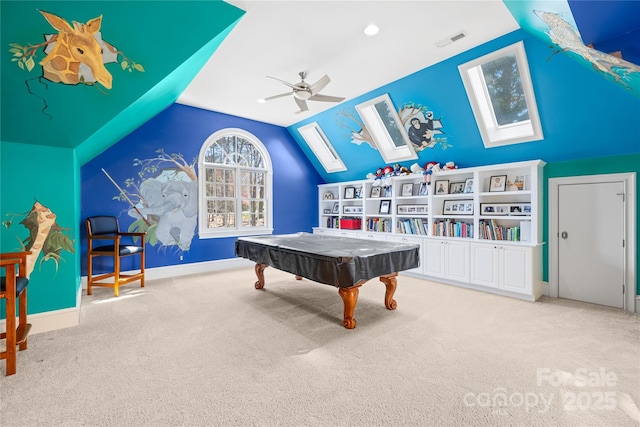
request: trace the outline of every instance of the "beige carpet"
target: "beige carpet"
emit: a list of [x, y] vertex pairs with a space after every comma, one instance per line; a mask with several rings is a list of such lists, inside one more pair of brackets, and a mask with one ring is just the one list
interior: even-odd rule
[[260, 291], [254, 289], [255, 276], [252, 268], [149, 282], [145, 289], [129, 284], [116, 300], [108, 289], [97, 288], [82, 300], [81, 326], [31, 336], [28, 350], [18, 354], [18, 374], [4, 378], [4, 362], [0, 368], [0, 426], [251, 426], [469, 426], [514, 425], [637, 426], [640, 422], [640, 322], [637, 316], [619, 310], [567, 300], [547, 299], [532, 303], [402, 276], [398, 277], [397, 311], [384, 308], [384, 285], [374, 279], [362, 287], [355, 313], [357, 328], [349, 331], [342, 327], [342, 302], [335, 288], [303, 280], [298, 282], [290, 275], [270, 268], [265, 271], [266, 287]]

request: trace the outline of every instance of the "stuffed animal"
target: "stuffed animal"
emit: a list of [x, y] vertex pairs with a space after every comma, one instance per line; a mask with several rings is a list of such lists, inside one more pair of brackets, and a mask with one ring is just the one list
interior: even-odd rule
[[412, 173], [416, 174], [420, 174], [425, 170], [417, 163], [415, 163], [411, 165], [410, 169]]
[[422, 181], [429, 184], [431, 181], [431, 175], [433, 172], [437, 172], [441, 170], [440, 166], [438, 162], [427, 162], [425, 166], [423, 173], [424, 177]]
[[450, 161], [446, 163], [445, 164], [442, 168], [442, 170], [453, 170], [458, 168], [458, 167], [454, 162]]

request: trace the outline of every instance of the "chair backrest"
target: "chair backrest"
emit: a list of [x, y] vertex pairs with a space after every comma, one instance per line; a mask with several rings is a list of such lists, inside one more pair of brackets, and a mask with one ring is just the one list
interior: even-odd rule
[[87, 218], [86, 222], [87, 228], [87, 232], [89, 236], [94, 235], [114, 234], [119, 232], [119, 228], [117, 218], [113, 216], [95, 216]]

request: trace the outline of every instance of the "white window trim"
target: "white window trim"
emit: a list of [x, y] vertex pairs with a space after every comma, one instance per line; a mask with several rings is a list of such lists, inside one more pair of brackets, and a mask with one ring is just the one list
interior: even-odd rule
[[[386, 164], [406, 160], [416, 159], [418, 157], [415, 151], [406, 131], [388, 94], [385, 94], [360, 104], [355, 107], [358, 113], [362, 119], [377, 148]], [[385, 102], [390, 111], [404, 141], [405, 145], [400, 147], [396, 147], [383, 121], [375, 107], [379, 102]]]
[[[490, 148], [513, 144], [540, 140], [544, 138], [540, 121], [534, 92], [523, 42], [521, 41], [466, 63], [459, 66], [459, 71], [480, 132], [482, 137], [485, 148]], [[496, 118], [480, 67], [483, 64], [511, 54], [515, 54], [522, 85], [526, 100], [529, 115], [529, 119], [518, 123], [501, 126], [497, 124]]]
[[[226, 128], [215, 132], [206, 139], [201, 148], [198, 159], [198, 177], [199, 197], [198, 204], [199, 208], [198, 223], [199, 237], [202, 239], [254, 235], [273, 234], [272, 182], [273, 178], [273, 171], [270, 157], [263, 143], [254, 135], [242, 129], [236, 128]], [[207, 210], [205, 178], [206, 180], [204, 157], [209, 146], [222, 137], [230, 135], [234, 135], [249, 140], [261, 154], [265, 165], [264, 170], [266, 174], [265, 186], [266, 214], [266, 225], [262, 227], [238, 228], [231, 230], [228, 229], [220, 230], [209, 229], [206, 225]], [[246, 168], [239, 166], [220, 165], [215, 167], [234, 169], [238, 171]], [[239, 208], [239, 202], [240, 198], [236, 198], [237, 205], [236, 213], [241, 212]], [[236, 178], [236, 185], [240, 186], [240, 180]], [[241, 227], [241, 222], [236, 221], [237, 227]], [[235, 194], [240, 194], [238, 190]]]
[[311, 149], [326, 171], [326, 172], [331, 173], [347, 170], [345, 165], [324, 133], [317, 122], [314, 122], [298, 128], [298, 131], [307, 144]]

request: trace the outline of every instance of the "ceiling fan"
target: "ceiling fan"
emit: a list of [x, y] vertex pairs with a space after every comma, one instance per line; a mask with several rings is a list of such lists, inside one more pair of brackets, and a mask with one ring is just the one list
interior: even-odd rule
[[279, 81], [292, 88], [294, 91], [268, 97], [263, 100], [267, 101], [282, 97], [293, 95], [294, 99], [300, 110], [299, 112], [308, 111], [307, 100], [315, 101], [334, 102], [341, 102], [346, 98], [319, 94], [320, 91], [330, 82], [330, 78], [325, 74], [323, 77], [313, 84], [310, 85], [304, 81], [308, 74], [303, 71], [298, 73], [301, 79], [299, 83], [293, 84], [277, 78], [276, 77], [266, 76]]

